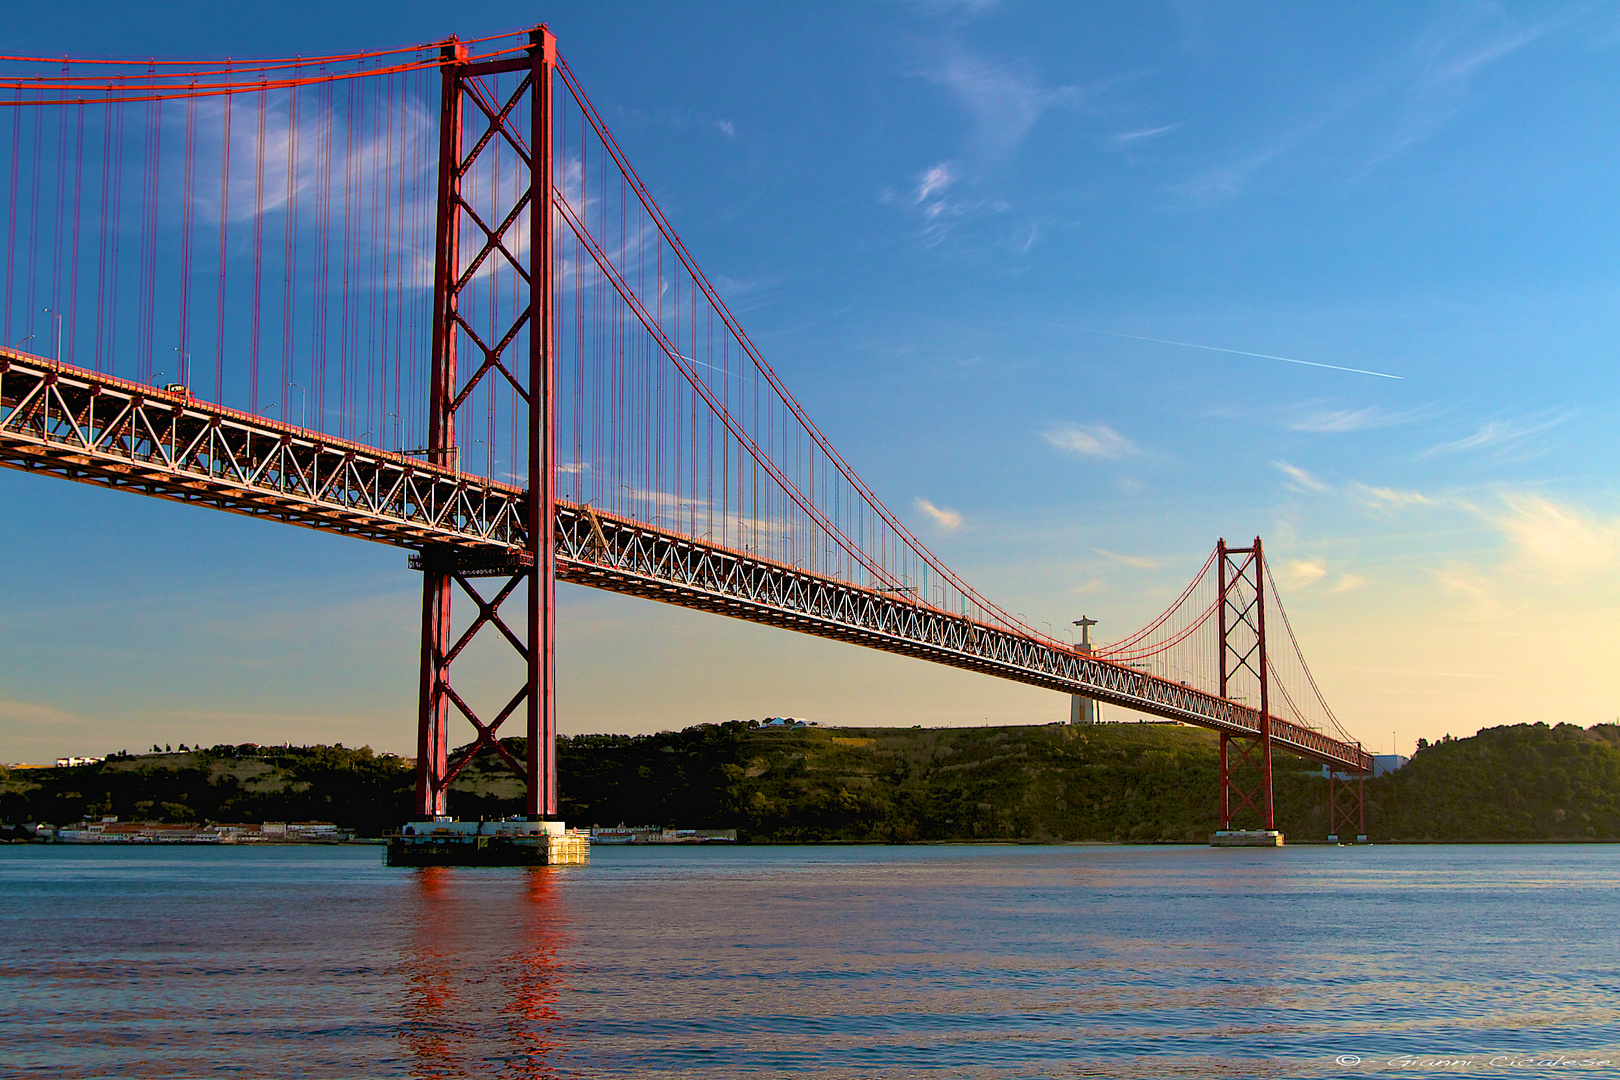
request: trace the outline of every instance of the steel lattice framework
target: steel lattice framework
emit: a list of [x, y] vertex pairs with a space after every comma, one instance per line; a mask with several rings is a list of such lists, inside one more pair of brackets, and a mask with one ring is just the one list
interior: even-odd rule
[[[1278, 603], [1260, 545], [1218, 549], [1178, 601], [1146, 628], [1094, 653], [1037, 632], [962, 582], [881, 502], [812, 422], [704, 276], [541, 26], [518, 35], [343, 57], [190, 65], [38, 62], [0, 78], [12, 166], [0, 179], [8, 239], [0, 320], [6, 342], [39, 337], [40, 296], [56, 321], [52, 357], [0, 348], [0, 465], [405, 547], [423, 578], [417, 812], [444, 814], [450, 784], [475, 753], [497, 752], [525, 780], [530, 814], [556, 814], [555, 582], [561, 580], [946, 664], [1219, 731], [1222, 827], [1246, 813], [1272, 828], [1272, 747], [1327, 765], [1331, 776], [1366, 774], [1372, 758], [1336, 725]], [[482, 714], [452, 676], [457, 661], [484, 639], [513, 651], [525, 676]], [[477, 734], [458, 757], [449, 755], [450, 719], [459, 713]], [[523, 717], [526, 760], [500, 743], [501, 727]], [[1332, 828], [1348, 823], [1343, 783], [1329, 801]], [[152, 371], [172, 347], [178, 383]], [[472, 617], [457, 634], [451, 607], [471, 603]]]
[[[456, 425], [482, 385], [493, 396], [498, 378], [524, 420], [528, 487], [523, 496], [524, 519], [537, 525], [523, 536], [521, 565], [513, 566], [511, 556], [472, 557], [472, 573], [511, 573], [505, 586], [487, 603], [464, 579], [468, 557], [433, 552], [416, 561], [424, 581], [418, 767], [418, 811], [426, 816], [446, 813], [449, 785], [468, 759], [486, 746], [493, 746], [525, 780], [529, 814], [557, 814], [554, 518], [555, 496], [554, 316], [552, 110], [557, 40], [542, 26], [531, 33], [525, 56], [471, 63], [466, 48], [454, 41], [443, 48], [429, 424], [430, 451], [443, 459], [459, 452]], [[525, 664], [526, 678], [496, 716], [484, 722], [452, 686], [451, 663], [480, 631], [499, 634]], [[515, 298], [506, 306], [491, 306], [483, 333], [475, 324], [479, 285], [492, 260], [513, 279]], [[487, 174], [502, 170], [503, 150], [519, 182], [504, 190], [500, 184], [488, 205], [469, 197], [481, 164]], [[498, 729], [521, 707], [526, 719], [527, 760], [519, 764], [498, 741]], [[449, 716], [452, 705], [478, 731], [476, 741], [455, 763], [448, 760]], [[452, 640], [452, 587], [458, 587], [477, 606], [478, 615], [460, 639]], [[527, 615], [520, 634], [499, 617], [499, 607], [524, 585]], [[461, 237], [468, 224], [480, 239], [470, 259], [462, 253]], [[504, 74], [521, 76], [515, 87], [502, 94], [488, 81]], [[460, 347], [471, 346], [475, 363], [458, 364]], [[470, 105], [474, 124], [465, 123]]]
[[489, 553], [525, 549], [528, 543], [522, 490], [400, 454], [391, 453], [195, 399], [183, 391], [169, 391], [55, 363], [39, 356], [0, 350], [0, 465], [407, 547], [444, 543]]
[[1230, 738], [1257, 739], [1268, 729], [1272, 740], [1292, 753], [1350, 771], [1371, 768], [1370, 755], [1327, 734], [1273, 717], [1267, 725], [1260, 711], [1214, 694], [1039, 639], [932, 608], [912, 596], [856, 588], [840, 581], [582, 507], [558, 504], [558, 576], [567, 581], [868, 646], [1072, 694], [1080, 694], [1154, 715], [1211, 728]]
[[[1249, 548], [1229, 548], [1223, 539], [1217, 543], [1216, 564], [1219, 592], [1217, 641], [1219, 652], [1219, 697], [1229, 699], [1240, 677], [1258, 688], [1257, 725], [1238, 735], [1224, 729], [1220, 736], [1220, 828], [1230, 829], [1235, 815], [1247, 809], [1258, 815], [1265, 830], [1276, 828], [1272, 781], [1272, 746], [1278, 724], [1270, 709], [1270, 669], [1267, 663], [1263, 547], [1258, 536]], [[1234, 744], [1239, 752], [1236, 760], [1231, 756]], [[1247, 784], [1238, 778], [1248, 773]]]

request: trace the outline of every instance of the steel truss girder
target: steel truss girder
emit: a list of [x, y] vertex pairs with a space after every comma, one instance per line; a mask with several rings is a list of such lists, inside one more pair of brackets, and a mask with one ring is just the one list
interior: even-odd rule
[[[470, 576], [505, 575], [529, 561], [524, 491], [407, 457], [335, 439], [267, 419], [22, 353], [0, 352], [0, 465], [401, 546], [458, 553], [444, 569]], [[877, 592], [623, 519], [559, 502], [556, 514], [557, 575], [564, 580], [855, 643], [1099, 700], [1239, 735], [1259, 733], [1258, 711], [1166, 679], [1065, 650], [923, 604], [914, 597]], [[1370, 754], [1325, 734], [1272, 717], [1272, 739], [1289, 752], [1350, 771], [1371, 770]]]
[[[1191, 687], [934, 608], [912, 596], [877, 592], [588, 508], [558, 502], [556, 517], [558, 578], [567, 581], [868, 646], [1098, 700], [1240, 736], [1257, 737], [1261, 729], [1258, 711]], [[1271, 740], [1290, 752], [1314, 761], [1358, 768], [1371, 760], [1365, 752], [1314, 730], [1271, 717]]]
[[61, 477], [402, 546], [446, 545], [491, 551], [522, 550], [527, 544], [521, 489], [462, 474], [447, 468], [92, 371], [61, 365], [37, 356], [0, 350], [0, 466]]

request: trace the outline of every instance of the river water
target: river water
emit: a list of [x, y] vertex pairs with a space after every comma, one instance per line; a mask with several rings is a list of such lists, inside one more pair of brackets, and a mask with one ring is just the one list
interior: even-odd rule
[[1187, 847], [596, 847], [591, 866], [530, 870], [386, 870], [378, 848], [0, 847], [0, 1075], [78, 1077], [937, 1077], [1620, 1076], [1620, 846], [1385, 847], [1221, 850]]

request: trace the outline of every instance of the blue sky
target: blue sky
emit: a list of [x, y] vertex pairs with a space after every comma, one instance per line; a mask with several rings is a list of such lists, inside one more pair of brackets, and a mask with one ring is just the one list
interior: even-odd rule
[[[1216, 539], [1264, 536], [1307, 655], [1346, 728], [1376, 749], [1514, 720], [1613, 722], [1620, 713], [1613, 650], [1620, 581], [1620, 517], [1613, 432], [1620, 265], [1613, 163], [1620, 158], [1620, 8], [1614, 5], [894, 3], [809, 6], [733, 4], [428, 4], [120, 5], [67, 2], [9, 14], [6, 53], [135, 56], [306, 55], [499, 32], [543, 20], [678, 230], [789, 385], [862, 476], [968, 580], [1039, 626], [1091, 614], [1105, 640], [1144, 624], [1195, 572]], [[409, 752], [413, 745], [418, 583], [398, 551], [6, 472], [0, 476], [7, 572], [0, 581], [0, 759], [27, 760], [168, 742], [335, 740]], [[563, 730], [647, 731], [736, 716], [801, 715], [829, 723], [1027, 723], [1066, 717], [1062, 696], [834, 644], [569, 588], [562, 599]], [[1400, 376], [1394, 379], [1139, 340], [1188, 342]]]

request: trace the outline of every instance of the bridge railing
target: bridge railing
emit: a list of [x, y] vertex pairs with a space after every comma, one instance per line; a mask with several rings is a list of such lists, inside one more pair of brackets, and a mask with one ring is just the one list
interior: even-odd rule
[[411, 546], [450, 544], [500, 550], [523, 548], [525, 534], [521, 490], [447, 468], [196, 399], [184, 390], [159, 388], [69, 366], [15, 350], [0, 350], [0, 464], [77, 480], [383, 542]]

